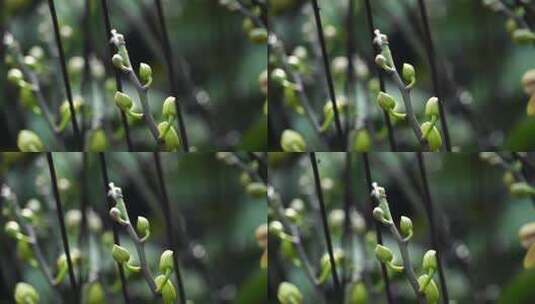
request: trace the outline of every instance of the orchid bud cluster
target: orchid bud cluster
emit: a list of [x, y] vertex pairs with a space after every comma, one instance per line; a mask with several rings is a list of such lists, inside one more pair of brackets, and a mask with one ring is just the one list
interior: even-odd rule
[[131, 272], [136, 273], [142, 273], [153, 293], [161, 296], [165, 304], [175, 303], [177, 296], [175, 287], [170, 277], [174, 270], [174, 252], [171, 250], [166, 250], [160, 255], [159, 269], [159, 273], [156, 277], [152, 277], [152, 273], [146, 259], [145, 247], [144, 246], [150, 236], [150, 223], [148, 219], [142, 216], [138, 216], [135, 229], [128, 214], [126, 203], [122, 193], [122, 189], [110, 182], [108, 196], [114, 200], [115, 206], [110, 209], [109, 214], [112, 219], [126, 229], [134, 244], [138, 255], [139, 265], [135, 263], [133, 258], [128, 249], [117, 244], [114, 244], [111, 250], [112, 256], [117, 263]]
[[380, 48], [381, 52], [375, 57], [375, 63], [382, 69], [391, 75], [401, 94], [403, 101], [406, 113], [399, 112], [399, 105], [393, 96], [381, 91], [377, 96], [377, 102], [380, 108], [387, 112], [394, 121], [403, 120], [407, 119], [413, 131], [423, 148], [427, 148], [431, 151], [438, 151], [442, 146], [442, 138], [437, 126], [440, 117], [439, 108], [439, 101], [437, 97], [431, 97], [425, 104], [425, 117], [426, 121], [420, 124], [417, 119], [413, 108], [411, 96], [411, 89], [416, 85], [416, 72], [414, 66], [408, 63], [404, 63], [400, 74], [397, 69], [394, 62], [387, 35], [383, 34], [379, 30], [375, 30], [375, 34], [374, 43]]
[[417, 277], [411, 262], [408, 249], [408, 243], [413, 235], [413, 224], [411, 218], [404, 216], [401, 217], [398, 229], [392, 216], [387, 198], [385, 189], [374, 183], [371, 195], [378, 204], [373, 211], [373, 216], [376, 220], [389, 228], [399, 248], [402, 259], [402, 265], [397, 265], [394, 261], [394, 255], [391, 249], [385, 245], [376, 244], [375, 254], [378, 260], [394, 272], [404, 272], [406, 275], [417, 297], [425, 297], [427, 303], [431, 304], [438, 303], [440, 297], [438, 288], [433, 278], [434, 274], [437, 273], [438, 263], [435, 250], [429, 250], [424, 254], [421, 267], [422, 271], [421, 275]]

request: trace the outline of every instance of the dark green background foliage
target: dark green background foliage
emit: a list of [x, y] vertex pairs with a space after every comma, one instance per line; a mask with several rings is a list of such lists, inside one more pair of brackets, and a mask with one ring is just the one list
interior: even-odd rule
[[[465, 151], [480, 151], [495, 147], [519, 151], [533, 149], [535, 143], [531, 134], [535, 128], [535, 119], [526, 117], [526, 105], [529, 97], [523, 93], [520, 80], [524, 72], [534, 67], [535, 50], [532, 46], [514, 44], [505, 28], [506, 18], [484, 7], [479, 0], [450, 0], [446, 1], [426, 1], [432, 33], [438, 58], [440, 82], [448, 114], [448, 122], [453, 146], [459, 147]], [[426, 100], [433, 95], [430, 71], [423, 42], [421, 21], [416, 0], [396, 1], [371, 1], [376, 27], [389, 36], [394, 59], [399, 70], [404, 62], [412, 63], [416, 69], [417, 84], [413, 90], [413, 103], [419, 116], [423, 118], [423, 108]], [[321, 120], [323, 116], [322, 107], [328, 99], [327, 88], [320, 59], [313, 16], [310, 1], [296, 1], [294, 7], [272, 16], [273, 31], [285, 42], [289, 54], [298, 45], [306, 46], [311, 57], [305, 64], [311, 71], [311, 76], [305, 77], [307, 94]], [[345, 23], [348, 1], [344, 0], [333, 1], [319, 0], [324, 28], [333, 25], [337, 30], [336, 37], [326, 40], [331, 61], [338, 56], [346, 56], [346, 40], [347, 34]], [[271, 111], [277, 136], [272, 138], [272, 146], [278, 147], [281, 130], [290, 127], [303, 133], [311, 146], [317, 146], [317, 139], [307, 120], [292, 113], [290, 108], [279, 106], [283, 99], [281, 90], [273, 85], [271, 92]], [[355, 34], [356, 54], [367, 62], [371, 72], [375, 74], [368, 27], [363, 1], [355, 0]], [[377, 141], [372, 149], [382, 151], [389, 150], [383, 118], [374, 99], [366, 100], [370, 106], [372, 118], [372, 133]], [[394, 128], [401, 150], [413, 150], [415, 144], [409, 126]], [[345, 75], [335, 76], [336, 91], [338, 95], [344, 95]], [[401, 102], [397, 87], [389, 79], [386, 90]], [[356, 91], [359, 100], [368, 97], [361, 78]], [[331, 125], [329, 135], [334, 136], [334, 125]], [[534, 16], [529, 12], [527, 17], [532, 23]], [[502, 1], [510, 4], [516, 1]]]
[[[502, 180], [503, 170], [481, 161], [476, 154], [425, 153], [425, 159], [439, 232], [439, 237], [450, 298], [460, 303], [531, 303], [535, 296], [532, 286], [535, 282], [533, 272], [524, 271], [522, 265], [525, 251], [518, 238], [518, 230], [523, 224], [533, 221], [535, 212], [531, 200], [512, 198]], [[415, 153], [389, 153], [370, 153], [371, 173], [374, 181], [385, 187], [394, 219], [397, 223], [401, 215], [409, 216], [414, 224], [414, 235], [409, 244], [414, 267], [420, 272], [421, 259], [425, 251], [431, 248], [429, 229], [420, 189], [421, 184]], [[311, 202], [316, 205], [311, 165], [307, 155], [271, 155], [270, 181], [282, 196], [283, 202], [287, 207], [292, 199], [301, 198], [306, 202], [303, 229], [306, 250], [316, 270], [319, 271], [319, 260], [326, 250], [320, 219], [310, 208]], [[297, 285], [304, 294], [305, 303], [312, 303], [314, 295], [303, 271], [281, 256], [278, 239], [272, 238], [270, 242], [270, 292], [275, 294], [280, 281], [289, 281]], [[323, 189], [327, 211], [344, 208], [344, 180], [345, 156], [341, 153], [317, 153], [321, 179], [332, 179], [331, 190]], [[365, 217], [368, 231], [374, 233], [361, 154], [352, 154], [351, 182], [351, 208], [355, 208]], [[374, 245], [367, 249], [367, 259], [357, 252], [355, 263], [360, 266], [364, 263], [369, 263], [371, 279], [374, 283], [368, 303], [386, 303], [384, 291], [380, 284], [379, 267], [373, 252]], [[398, 303], [415, 303], [414, 295], [405, 276], [393, 274], [392, 279], [392, 289]], [[399, 252], [386, 228], [383, 235], [399, 261]], [[335, 248], [340, 246], [341, 233], [330, 228]], [[330, 275], [324, 288], [329, 296], [334, 291]], [[362, 237], [353, 234], [357, 249], [361, 248]]]
[[[265, 46], [251, 43], [242, 29], [243, 16], [238, 13], [227, 10], [216, 1], [204, 0], [200, 1], [163, 1], [164, 9], [178, 82], [178, 99], [183, 105], [190, 144], [204, 151], [222, 150], [232, 146], [261, 151], [266, 141], [266, 122], [262, 110], [265, 98], [261, 93], [257, 81], [258, 75], [265, 69], [267, 50]], [[160, 117], [162, 102], [170, 94], [166, 66], [160, 42], [158, 21], [153, 1], [114, 0], [109, 2], [112, 27], [124, 34], [133, 64], [136, 69], [140, 62], [145, 62], [152, 66], [154, 81], [149, 94], [151, 109], [156, 117]], [[45, 1], [9, 0], [5, 4], [4, 22], [7, 30], [11, 32], [20, 43], [24, 53], [36, 44], [46, 49], [45, 73], [41, 79], [47, 99], [55, 111], [65, 96], [58, 61], [54, 54], [55, 47], [51, 29], [51, 20]], [[18, 101], [18, 90], [12, 85], [4, 85], [7, 68], [2, 62], [1, 70], [0, 105], [3, 134], [0, 144], [5, 149], [16, 149], [15, 141], [18, 129], [26, 128], [34, 130], [41, 136], [45, 145], [53, 141], [42, 118], [22, 109]], [[55, 0], [60, 25], [69, 25], [73, 30], [72, 35], [62, 38], [67, 59], [83, 55], [84, 39], [82, 20], [84, 9], [84, 1]], [[118, 110], [113, 100], [113, 93], [105, 90], [102, 81], [96, 83], [96, 90], [101, 92], [105, 108], [105, 127], [113, 150], [127, 150], [121, 127]], [[100, 1], [91, 1], [90, 42], [96, 56], [108, 66], [107, 47]], [[135, 150], [152, 149], [153, 141], [143, 123], [131, 127]], [[74, 95], [80, 95], [80, 76], [70, 74]], [[126, 85], [126, 91], [137, 100], [137, 95], [132, 86]], [[48, 27], [44, 34], [39, 32], [39, 27]], [[72, 129], [69, 124], [66, 132], [71, 135]], [[112, 77], [109, 70], [106, 76]], [[123, 83], [129, 83], [125, 77]]]
[[[265, 222], [266, 206], [264, 201], [252, 199], [245, 192], [239, 182], [240, 171], [217, 160], [213, 154], [161, 154], [163, 167], [171, 205], [174, 225], [185, 229], [197, 251], [206, 253], [201, 259], [206, 267], [206, 273], [216, 286], [211, 288], [207, 285], [202, 273], [186, 252], [186, 244], [178, 242], [179, 249], [178, 256], [187, 297], [197, 303], [212, 303], [213, 297], [221, 299], [225, 303], [262, 303], [266, 297], [267, 273], [260, 269], [260, 257], [262, 253], [255, 240], [255, 228]], [[157, 269], [159, 257], [162, 251], [168, 248], [153, 156], [149, 153], [108, 153], [107, 158], [110, 180], [123, 189], [129, 214], [133, 221], [140, 215], [149, 218], [152, 233], [147, 243], [147, 251], [149, 264], [153, 270]], [[50, 195], [42, 196], [35, 184], [41, 185], [46, 192], [50, 191], [50, 180], [44, 156], [38, 154], [16, 155], [10, 154], [2, 160], [3, 182], [8, 182], [19, 197], [20, 205], [34, 197], [40, 198], [43, 206], [44, 226], [38, 230], [40, 242], [54, 270], [55, 260], [62, 250], [56, 215], [52, 208], [54, 201]], [[80, 201], [84, 195], [89, 205], [101, 216], [106, 230], [111, 230], [107, 205], [104, 199], [103, 187], [97, 154], [88, 154], [88, 170], [87, 183], [83, 187], [81, 175], [82, 153], [53, 153], [58, 177], [68, 179], [71, 185], [60, 193], [65, 211], [80, 207]], [[0, 257], [1, 280], [0, 303], [11, 303], [14, 284], [22, 279], [36, 286], [43, 303], [52, 303], [51, 292], [42, 275], [38, 270], [20, 262], [16, 256], [15, 242], [7, 237], [2, 230]], [[108, 298], [110, 303], [120, 303], [122, 297], [110, 249], [103, 247], [100, 269], [106, 290], [111, 292]], [[141, 277], [128, 279], [128, 288], [132, 302], [137, 303], [153, 303], [149, 288]], [[136, 259], [135, 250], [125, 232], [122, 228], [120, 234], [122, 245], [127, 247]], [[73, 233], [69, 240], [72, 249], [76, 247], [77, 233]], [[68, 278], [62, 285], [63, 292], [69, 293]], [[0, 219], [2, 228], [6, 220], [3, 215]]]

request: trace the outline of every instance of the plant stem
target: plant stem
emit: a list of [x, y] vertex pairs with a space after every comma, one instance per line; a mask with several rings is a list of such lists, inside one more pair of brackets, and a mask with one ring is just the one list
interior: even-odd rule
[[340, 145], [345, 146], [344, 133], [342, 129], [340, 116], [338, 106], [336, 100], [336, 96], [334, 88], [334, 84], [331, 73], [329, 59], [328, 54], [326, 48], [326, 44], [324, 36], [323, 28], [320, 15], [320, 11], [317, 0], [311, 0], [314, 12], [315, 20], [317, 31], [319, 41], [321, 49], [324, 66], [324, 71], [326, 76], [329, 93], [334, 113], [334, 118], [339, 142], [337, 143]]
[[334, 253], [330, 233], [327, 220], [327, 216], [321, 185], [321, 181], [319, 175], [319, 171], [317, 165], [317, 160], [314, 152], [310, 152], [309, 155], [313, 171], [315, 188], [320, 208], [321, 216], [325, 238], [329, 256], [332, 272], [331, 272], [334, 284], [336, 291], [339, 293], [340, 297], [343, 293], [337, 271], [336, 262], [335, 264]]
[[[106, 42], [108, 53], [108, 63], [111, 68], [114, 72], [116, 87], [117, 91], [123, 92], [122, 84], [118, 70], [113, 65], [111, 60], [112, 56], [112, 50], [110, 45], [111, 33], [111, 25], [109, 11], [108, 7], [107, 0], [101, 0], [101, 5], [102, 11], [104, 18], [104, 22], [106, 33]], [[128, 123], [126, 114], [123, 110], [119, 109], [120, 114], [123, 127], [124, 128], [128, 151], [131, 152], [133, 151], [133, 146], [132, 141], [130, 135], [130, 131]], [[107, 184], [106, 187], [107, 190]]]
[[110, 183], [108, 195], [115, 201], [115, 206], [120, 210], [122, 219], [123, 221], [120, 223], [125, 229], [134, 244], [139, 260], [140, 266], [143, 276], [149, 287], [154, 296], [160, 296], [157, 290], [156, 282], [155, 282], [151, 271], [148, 265], [145, 250], [144, 242], [137, 234], [130, 220], [122, 192], [121, 188], [116, 187], [113, 183]]
[[[173, 60], [171, 47], [167, 27], [165, 23], [165, 18], [162, 7], [161, 0], [154, 0], [157, 8], [158, 18], [160, 23], [164, 53], [168, 67], [168, 74], [169, 84], [171, 89], [172, 95], [176, 97], [178, 96], [177, 81], [175, 77], [175, 69]], [[174, 103], [176, 107], [178, 128], [180, 133], [183, 145], [183, 149], [185, 152], [189, 152], [189, 143], [186, 129], [185, 127], [183, 115], [182, 116], [181, 102], [178, 101]]]
[[53, 23], [54, 33], [57, 47], [59, 54], [60, 63], [63, 79], [65, 89], [71, 115], [71, 120], [73, 131], [77, 141], [79, 150], [83, 150], [83, 139], [80, 132], [76, 116], [73, 100], [72, 92], [70, 84], [69, 77], [66, 66], [66, 61], [63, 47], [61, 39], [60, 32], [57, 15], [55, 7], [53, 0], [48, 0], [48, 4]]
[[[104, 189], [104, 195], [105, 201], [110, 209], [113, 205], [110, 201], [108, 197], [108, 186], [110, 182], [109, 180], [106, 160], [104, 152], [100, 152], [99, 155], [100, 166]], [[123, 298], [126, 304], [130, 303], [127, 287], [125, 275], [123, 267], [117, 262], [117, 266], [119, 271], [119, 275], [121, 283]], [[120, 241], [117, 226], [118, 228], [118, 223], [112, 220], [112, 229], [114, 241], [115, 244], [120, 245]]]
[[186, 304], [186, 295], [180, 268], [178, 261], [179, 248], [176, 242], [175, 231], [171, 220], [172, 212], [166, 186], [165, 187], [165, 183], [164, 176], [160, 156], [158, 152], [153, 152], [157, 175], [162, 197], [161, 203], [164, 216], [166, 224], [166, 231], [169, 244], [174, 252], [173, 256], [173, 260], [178, 287], [179, 291], [180, 301], [182, 304]]
[[439, 84], [439, 77], [437, 67], [435, 50], [428, 18], [427, 14], [426, 5], [424, 0], [418, 0], [418, 4], [424, 28], [426, 51], [431, 69], [432, 79], [435, 96], [437, 96], [439, 100], [438, 104], [439, 108], [439, 114], [444, 137], [445, 146], [447, 151], [450, 152], [452, 150], [447, 122], [446, 112], [444, 108], [443, 102], [443, 98]]
[[430, 228], [431, 242], [433, 248], [436, 252], [436, 256], [438, 264], [438, 273], [443, 296], [443, 304], [449, 304], [449, 298], [447, 286], [445, 276], [444, 270], [442, 266], [441, 255], [441, 250], [439, 249], [438, 238], [437, 226], [435, 222], [434, 215], [433, 203], [429, 186], [423, 153], [417, 151], [417, 157], [418, 165], [422, 181], [423, 188], [424, 192], [424, 203], [429, 224]]
[[[346, 111], [345, 134], [350, 134], [351, 124], [350, 109], [350, 105], [352, 101], [355, 96], [355, 71], [353, 61], [353, 59], [355, 52], [354, 25], [354, 0], [348, 0], [348, 5], [346, 19], [346, 36], [347, 34], [346, 47], [347, 51], [346, 56], [347, 60], [346, 81], [346, 86], [345, 86], [348, 104]], [[346, 150], [349, 150], [349, 144], [346, 146]], [[350, 141], [348, 138], [348, 144]]]
[[[369, 210], [369, 214], [371, 214], [374, 206], [372, 198], [371, 193], [373, 189], [371, 172], [369, 159], [368, 157], [368, 153], [362, 153], [363, 163], [364, 163], [365, 177], [368, 190]], [[380, 265], [382, 278], [384, 282], [387, 300], [388, 304], [393, 304], [394, 300], [390, 286], [390, 282], [385, 264], [379, 261]], [[373, 221], [375, 225], [374, 225], [376, 233], [377, 244], [383, 245], [382, 233], [380, 229], [380, 225], [377, 221]]]
[[49, 169], [52, 185], [52, 191], [54, 195], [56, 206], [56, 211], [60, 228], [64, 251], [66, 258], [68, 267], [71, 286], [74, 292], [76, 303], [80, 300], [78, 287], [76, 283], [74, 271], [73, 263], [71, 259], [70, 250], [65, 226], [61, 200], [58, 187], [56, 174], [54, 164], [53, 157], [51, 152], [46, 152], [47, 161]]
[[[372, 49], [374, 52], [374, 56], [379, 54], [379, 49], [374, 43], [374, 36], [375, 38], [374, 32], [375, 28], [373, 15], [370, 0], [365, 0], [366, 14], [367, 16], [369, 32]], [[393, 129], [390, 117], [387, 111], [383, 109], [383, 114], [384, 118], [387, 128], [390, 147], [393, 152], [397, 151], [397, 146]], [[384, 78], [381, 69], [378, 67], [376, 67], [376, 72], [379, 79], [381, 91], [386, 92], [386, 88]]]

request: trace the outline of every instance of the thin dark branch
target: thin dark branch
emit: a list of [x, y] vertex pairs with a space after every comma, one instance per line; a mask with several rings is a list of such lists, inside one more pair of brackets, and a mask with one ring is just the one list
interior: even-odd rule
[[65, 89], [69, 106], [71, 117], [71, 121], [75, 137], [78, 144], [78, 149], [83, 150], [83, 139], [81, 136], [80, 131], [76, 117], [76, 114], [74, 106], [72, 92], [69, 77], [66, 66], [66, 60], [62, 43], [61, 39], [60, 32], [57, 15], [55, 7], [53, 0], [48, 0], [48, 4], [53, 24], [55, 40], [59, 54], [60, 63], [63, 79]]
[[57, 216], [62, 239], [63, 247], [67, 262], [71, 287], [74, 293], [75, 297], [75, 303], [78, 303], [80, 299], [79, 294], [79, 289], [78, 289], [75, 277], [73, 263], [71, 259], [70, 251], [64, 219], [61, 200], [60, 196], [57, 182], [57, 178], [54, 165], [52, 153], [48, 151], [46, 154], [50, 175], [52, 186], [52, 191], [55, 199]]
[[449, 298], [447, 286], [445, 276], [444, 270], [442, 266], [441, 253], [438, 242], [438, 238], [437, 229], [434, 216], [434, 212], [432, 199], [429, 187], [426, 169], [424, 160], [424, 156], [422, 152], [417, 152], [417, 157], [418, 165], [421, 177], [424, 194], [424, 204], [430, 228], [431, 239], [432, 247], [436, 251], [436, 255], [438, 263], [438, 273], [443, 296], [442, 297], [444, 304], [449, 304]]
[[314, 152], [310, 152], [309, 155], [313, 171], [315, 188], [319, 204], [323, 227], [325, 237], [329, 256], [332, 272], [332, 276], [335, 288], [340, 296], [342, 292], [340, 281], [338, 276], [336, 264], [335, 263], [334, 254], [331, 237], [329, 230], [325, 205], [321, 186], [321, 182], [320, 178], [317, 164], [317, 160]]
[[[168, 66], [168, 74], [169, 84], [173, 96], [178, 97], [177, 83], [174, 64], [172, 56], [172, 52], [167, 27], [165, 22], [165, 18], [162, 7], [161, 0], [155, 0], [157, 11], [162, 37], [162, 41], [165, 59]], [[189, 143], [187, 133], [184, 122], [182, 111], [181, 102], [177, 100], [175, 103], [177, 114], [177, 122], [179, 130], [183, 145], [183, 149], [185, 152], [189, 152]]]
[[[111, 26], [109, 11], [107, 0], [101, 0], [102, 13], [103, 13], [105, 29], [106, 31], [106, 44], [108, 47], [108, 63], [110, 68], [114, 71], [114, 75], [116, 83], [116, 88], [118, 92], [123, 92], [122, 84], [119, 71], [116, 69], [112, 63], [112, 49], [110, 44], [111, 32], [112, 29]], [[125, 111], [119, 109], [123, 126], [125, 133], [127, 143], [128, 151], [131, 152], [133, 151], [133, 145], [131, 140], [129, 127]]]
[[[101, 173], [103, 181], [103, 187], [104, 199], [106, 203], [109, 208], [113, 207], [113, 205], [109, 199], [108, 194], [109, 185], [110, 181], [109, 180], [106, 160], [104, 152], [100, 152], [99, 157]], [[117, 263], [117, 267], [119, 272], [123, 297], [126, 304], [130, 303], [125, 276], [124, 269], [121, 264]], [[112, 221], [109, 217], [105, 217], [110, 220], [112, 227], [114, 242], [115, 244], [120, 245], [120, 241], [118, 233], [118, 222]]]
[[[374, 55], [378, 54], [379, 52], [378, 46], [375, 45], [373, 41], [375, 36], [374, 32], [375, 28], [373, 15], [370, 0], [365, 0], [366, 12], [368, 22], [370, 41]], [[397, 151], [397, 146], [393, 129], [390, 117], [386, 110], [383, 110], [383, 114], [384, 118], [387, 128], [390, 147], [392, 151]], [[381, 91], [386, 92], [386, 88], [382, 70], [376, 66], [376, 71], [378, 79], [379, 77], [380, 87]]]
[[444, 103], [443, 97], [440, 90], [438, 73], [436, 59], [436, 55], [427, 13], [426, 5], [424, 0], [418, 0], [419, 9], [423, 24], [425, 37], [425, 41], [426, 51], [431, 69], [432, 79], [434, 90], [435, 95], [439, 98], [439, 111], [441, 124], [443, 131], [445, 147], [448, 152], [451, 152], [451, 144], [449, 132], [447, 122], [447, 118], [443, 103]]
[[157, 176], [160, 189], [162, 197], [162, 207], [166, 224], [166, 231], [169, 244], [174, 252], [173, 259], [175, 269], [175, 273], [177, 281], [179, 291], [180, 303], [185, 304], [186, 302], [186, 296], [181, 273], [180, 267], [178, 261], [178, 245], [176, 242], [175, 231], [171, 219], [171, 210], [167, 190], [165, 183], [161, 161], [160, 156], [158, 152], [153, 152], [154, 159], [156, 167]]
[[330, 69], [330, 66], [323, 29], [320, 13], [320, 8], [319, 8], [317, 0], [311, 0], [314, 12], [317, 33], [321, 49], [324, 67], [325, 74], [329, 91], [330, 99], [333, 107], [335, 124], [339, 140], [338, 144], [344, 146], [345, 146], [344, 139], [344, 133], [342, 129], [339, 111], [338, 106], [336, 100], [336, 96], [334, 88], [334, 83]]
[[346, 92], [348, 103], [348, 107], [346, 109], [345, 134], [349, 134], [351, 125], [350, 109], [350, 105], [355, 95], [354, 93], [355, 87], [355, 71], [353, 62], [353, 58], [355, 53], [354, 20], [354, 0], [348, 0], [348, 8], [346, 19], [346, 33], [347, 37], [346, 44], [347, 55], [346, 53], [347, 60], [346, 83]]
[[[363, 153], [362, 155], [364, 166], [366, 180], [368, 192], [367, 197], [369, 201], [369, 213], [371, 213], [374, 207], [373, 202], [371, 195], [372, 189], [373, 189], [372, 184], [372, 179], [369, 159], [367, 153]], [[388, 303], [393, 304], [394, 302], [393, 296], [390, 287], [390, 283], [385, 263], [380, 262], [381, 272], [383, 280], [385, 285], [385, 289]], [[377, 221], [373, 221], [375, 225], [376, 235], [378, 245], [382, 245], [383, 243], [382, 233], [380, 229], [380, 225]]]

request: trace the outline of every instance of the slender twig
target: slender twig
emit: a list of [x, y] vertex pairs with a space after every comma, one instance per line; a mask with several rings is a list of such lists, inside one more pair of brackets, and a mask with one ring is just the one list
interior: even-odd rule
[[[342, 246], [345, 251], [348, 246], [350, 246], [346, 243], [350, 240], [350, 232], [351, 218], [350, 211], [351, 213], [352, 193], [352, 177], [351, 173], [352, 169], [352, 154], [346, 152], [345, 155], [344, 183], [344, 221], [342, 239]], [[342, 268], [342, 289], [344, 290], [351, 273], [347, 266], [349, 266], [349, 260]]]
[[[104, 18], [104, 22], [106, 33], [106, 42], [109, 58], [108, 62], [110, 67], [114, 72], [116, 87], [117, 91], [123, 92], [122, 83], [120, 78], [119, 71], [113, 65], [111, 60], [112, 56], [112, 51], [111, 46], [109, 42], [111, 38], [111, 26], [110, 17], [107, 0], [101, 0], [101, 5], [102, 11]], [[125, 131], [125, 135], [128, 149], [129, 153], [133, 151], [133, 146], [132, 141], [130, 135], [130, 131], [128, 123], [126, 114], [123, 110], [119, 109], [120, 114], [123, 127]]]
[[444, 137], [445, 146], [447, 151], [451, 152], [452, 147], [451, 146], [449, 130], [448, 129], [446, 112], [443, 103], [443, 97], [441, 93], [441, 89], [439, 85], [439, 77], [437, 67], [436, 56], [435, 49], [431, 33], [431, 31], [427, 14], [426, 5], [424, 0], [418, 0], [418, 4], [424, 28], [426, 51], [431, 69], [432, 79], [434, 91], [439, 100], [438, 104], [439, 106], [439, 111], [440, 119]]
[[170, 207], [170, 203], [165, 183], [163, 171], [161, 163], [160, 154], [157, 152], [153, 152], [153, 155], [156, 167], [157, 176], [159, 185], [162, 197], [161, 204], [164, 215], [166, 227], [166, 231], [169, 244], [174, 252], [173, 257], [173, 261], [175, 269], [175, 273], [177, 281], [179, 292], [180, 302], [184, 304], [186, 303], [186, 297], [185, 290], [181, 273], [180, 266], [178, 262], [178, 244], [176, 243], [175, 230], [171, 220], [172, 215], [172, 211]]
[[[366, 14], [367, 16], [369, 32], [371, 45], [375, 55], [379, 54], [379, 49], [374, 43], [375, 36], [374, 32], [375, 28], [373, 15], [370, 0], [365, 0]], [[397, 146], [395, 138], [391, 120], [389, 115], [387, 111], [383, 109], [383, 114], [384, 118], [387, 128], [390, 147], [392, 151], [397, 151]], [[384, 78], [381, 69], [378, 67], [376, 67], [376, 72], [379, 79], [381, 91], [386, 92], [386, 88]]]
[[62, 43], [61, 39], [60, 32], [57, 15], [55, 7], [53, 0], [48, 0], [48, 4], [53, 23], [54, 33], [57, 47], [59, 54], [60, 63], [63, 79], [65, 89], [71, 115], [71, 121], [75, 137], [78, 144], [78, 149], [83, 150], [83, 139], [81, 135], [76, 116], [73, 100], [72, 92], [69, 77], [66, 66], [66, 60]]
[[334, 83], [330, 69], [329, 57], [327, 52], [325, 39], [323, 29], [320, 13], [320, 9], [317, 0], [311, 0], [314, 12], [317, 33], [321, 49], [324, 67], [325, 74], [329, 91], [330, 99], [333, 108], [335, 124], [339, 141], [339, 145], [345, 146], [344, 139], [344, 133], [342, 129], [341, 121], [338, 106], [336, 100], [336, 96], [334, 88]]
[[437, 226], [435, 222], [434, 213], [433, 203], [429, 186], [428, 182], [427, 173], [424, 160], [424, 156], [422, 152], [417, 152], [417, 157], [418, 165], [422, 181], [423, 190], [424, 194], [424, 203], [429, 224], [430, 228], [431, 242], [433, 248], [436, 252], [436, 256], [438, 264], [438, 271], [443, 297], [443, 304], [449, 304], [449, 298], [447, 286], [445, 276], [444, 270], [442, 266], [441, 253], [438, 242], [438, 237]]
[[52, 186], [52, 191], [55, 199], [56, 207], [56, 211], [60, 228], [63, 245], [68, 267], [71, 286], [74, 292], [76, 303], [80, 300], [79, 294], [79, 290], [76, 281], [74, 271], [73, 263], [71, 259], [70, 251], [64, 219], [64, 213], [63, 215], [62, 205], [57, 182], [57, 178], [54, 165], [53, 157], [51, 152], [47, 152], [46, 154], [50, 175]]
[[[88, 203], [88, 189], [87, 185], [88, 175], [88, 155], [86, 152], [82, 152], [82, 169], [80, 181], [80, 201], [81, 223], [81, 228], [79, 232], [78, 239], [78, 243], [80, 248], [84, 247], [88, 252], [92, 249], [89, 247], [90, 243], [88, 240], [88, 236], [89, 232], [88, 227], [88, 219], [87, 215]], [[83, 271], [79, 271], [79, 281], [82, 282], [84, 273]]]
[[[108, 197], [108, 186], [110, 182], [109, 180], [108, 173], [107, 165], [105, 155], [102, 151], [99, 154], [99, 158], [101, 173], [103, 181], [103, 186], [105, 202], [106, 202], [110, 209], [113, 205]], [[126, 281], [124, 270], [118, 262], [117, 264], [121, 285], [122, 290], [123, 298], [126, 304], [130, 303]], [[118, 225], [115, 221], [111, 221], [113, 236], [115, 244], [120, 245], [120, 241], [118, 231]]]
[[355, 12], [354, 7], [354, 0], [348, 0], [348, 5], [346, 19], [346, 52], [347, 63], [346, 78], [346, 86], [345, 86], [348, 103], [348, 107], [346, 109], [345, 134], [349, 134], [351, 126], [350, 107], [349, 106], [355, 97], [355, 71], [354, 67], [353, 58], [355, 53], [354, 20], [354, 16]]
[[414, 269], [411, 262], [410, 254], [408, 250], [408, 243], [409, 239], [402, 236], [395, 224], [390, 213], [385, 191], [375, 183], [372, 184], [373, 189], [371, 193], [372, 197], [385, 212], [385, 219], [382, 223], [388, 227], [392, 234], [399, 248], [403, 264], [403, 270], [407, 276], [409, 282], [417, 297], [417, 302], [421, 304], [427, 303], [424, 296], [423, 292], [420, 291], [418, 280]]
[[[366, 183], [368, 189], [369, 209], [370, 215], [374, 206], [373, 201], [371, 195], [372, 190], [373, 190], [370, 164], [368, 156], [368, 153], [363, 153], [362, 155], [364, 166]], [[393, 304], [394, 300], [390, 286], [390, 282], [387, 271], [386, 266], [383, 262], [379, 262], [380, 264], [382, 278], [384, 282], [387, 300], [388, 304]], [[375, 225], [377, 244], [383, 245], [383, 239], [382, 234], [379, 223], [376, 221], [374, 221]]]
[[337, 268], [335, 263], [334, 254], [331, 237], [329, 230], [326, 211], [321, 184], [317, 163], [317, 160], [314, 152], [310, 152], [309, 155], [313, 171], [315, 188], [316, 188], [316, 193], [319, 203], [322, 221], [324, 233], [330, 261], [332, 272], [332, 276], [335, 288], [341, 295], [342, 293], [341, 284], [338, 275]]
[[[161, 0], [154, 0], [157, 8], [158, 17], [160, 24], [164, 54], [168, 67], [168, 75], [169, 83], [171, 90], [173, 96], [177, 97], [178, 95], [177, 83], [174, 64], [172, 56], [172, 52], [167, 27], [165, 23], [165, 18], [162, 7]], [[189, 143], [188, 138], [181, 107], [181, 102], [177, 101], [175, 103], [177, 115], [177, 122], [183, 145], [183, 150], [188, 153], [189, 150]]]
[[133, 226], [129, 217], [128, 213], [122, 192], [121, 188], [116, 187], [113, 183], [109, 183], [109, 189], [108, 196], [112, 198], [115, 202], [115, 207], [119, 209], [121, 213], [120, 223], [126, 231], [130, 237], [136, 249], [142, 274], [150, 289], [154, 296], [156, 297], [160, 295], [155, 281], [152, 274], [151, 270], [148, 265], [146, 256], [145, 247], [145, 240], [139, 237]]

